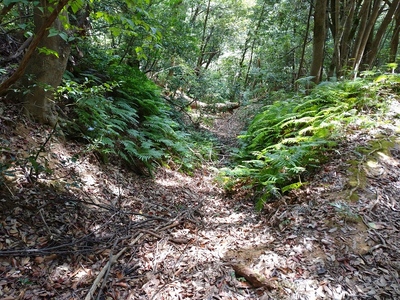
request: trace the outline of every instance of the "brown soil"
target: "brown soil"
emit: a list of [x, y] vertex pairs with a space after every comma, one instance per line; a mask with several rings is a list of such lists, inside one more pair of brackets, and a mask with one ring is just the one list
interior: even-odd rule
[[[337, 150], [328, 163], [310, 178], [307, 186], [265, 206], [262, 212], [256, 212], [253, 203], [240, 194], [227, 196], [216, 181], [211, 160], [190, 176], [165, 168], [159, 169], [154, 178], [138, 177], [120, 166], [102, 165], [80, 145], [62, 143], [62, 137], [54, 136], [40, 157], [54, 173], [40, 175], [38, 182], [30, 182], [30, 166], [23, 158], [33, 155], [51, 132], [51, 128], [38, 127], [7, 113], [10, 108], [2, 108], [0, 118], [0, 135], [2, 163], [18, 160], [19, 166], [4, 172], [3, 187], [0, 199], [0, 299], [395, 299], [399, 298], [400, 244], [399, 234], [400, 154], [398, 125], [394, 123], [367, 133], [354, 132]], [[218, 167], [229, 160], [228, 148], [235, 145], [237, 136], [251, 112], [241, 108], [230, 114], [220, 115], [208, 129], [215, 132], [225, 144]], [[238, 266], [244, 267], [249, 279], [235, 275]], [[250, 277], [256, 274], [261, 286], [255, 287]]]

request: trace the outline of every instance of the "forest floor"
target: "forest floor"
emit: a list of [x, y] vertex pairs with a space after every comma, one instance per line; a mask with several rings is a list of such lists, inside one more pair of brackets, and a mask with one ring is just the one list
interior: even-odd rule
[[[228, 149], [234, 145], [248, 115], [245, 108], [238, 108], [234, 113], [216, 116], [213, 125], [206, 129], [212, 131], [221, 141], [221, 155], [218, 161], [208, 160], [190, 176], [165, 168], [160, 168], [153, 178], [140, 177], [117, 165], [102, 165], [80, 145], [65, 142], [54, 134], [43, 151], [38, 151], [52, 131], [23, 121], [5, 107], [0, 107], [0, 140], [2, 148], [0, 167], [4, 176], [0, 199], [0, 299], [264, 299], [400, 299], [400, 243], [400, 137], [398, 124], [394, 122], [363, 132], [353, 131], [331, 155], [329, 162], [309, 177], [305, 187], [267, 204], [261, 212], [256, 212], [252, 201], [243, 192], [228, 196], [215, 180], [215, 169], [229, 162]], [[13, 172], [8, 175], [4, 161], [15, 161]], [[32, 168], [33, 161], [43, 162]], [[38, 174], [37, 182], [29, 180]], [[53, 174], [45, 174], [45, 170], [53, 170]], [[400, 111], [394, 105], [396, 116]]]

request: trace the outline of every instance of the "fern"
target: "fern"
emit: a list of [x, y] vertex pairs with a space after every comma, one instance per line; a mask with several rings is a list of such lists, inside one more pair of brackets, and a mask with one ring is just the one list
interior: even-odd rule
[[[220, 177], [228, 189], [237, 186], [253, 186], [260, 196], [256, 207], [261, 208], [269, 198], [302, 186], [304, 184], [299, 178], [307, 170], [318, 167], [324, 161], [325, 153], [334, 147], [339, 139], [345, 135], [347, 126], [355, 122], [361, 125], [359, 113], [366, 108], [370, 110], [377, 109], [382, 102], [376, 96], [378, 88], [363, 80], [334, 83], [323, 83], [316, 87], [310, 94], [302, 98], [296, 95], [291, 98], [278, 101], [265, 107], [253, 120], [245, 133], [239, 137], [242, 141], [242, 147], [239, 153], [237, 166], [231, 169], [222, 169]], [[365, 127], [372, 122], [362, 122]]]
[[170, 109], [164, 99], [160, 97], [157, 86], [138, 70], [124, 65], [115, 65], [110, 63], [105, 70], [110, 81], [106, 82], [99, 82], [98, 78], [90, 77], [91, 80], [67, 79], [59, 92], [63, 99], [70, 99], [74, 108], [74, 122], [69, 122], [67, 130], [71, 137], [84, 138], [88, 144], [88, 148], [99, 153], [104, 161], [108, 161], [108, 155], [116, 155], [136, 169], [140, 169], [144, 166], [150, 173], [154, 165], [158, 162], [174, 160], [187, 166], [194, 166], [190, 161], [194, 157], [189, 155], [190, 151], [186, 141], [188, 134], [181, 130], [178, 123], [171, 118]]

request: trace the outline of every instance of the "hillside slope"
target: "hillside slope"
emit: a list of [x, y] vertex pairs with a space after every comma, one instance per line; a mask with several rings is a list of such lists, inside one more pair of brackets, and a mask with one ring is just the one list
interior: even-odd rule
[[[165, 168], [160, 168], [153, 178], [140, 177], [117, 165], [102, 165], [79, 144], [65, 143], [57, 132], [29, 123], [8, 107], [2, 107], [0, 133], [3, 178], [0, 202], [0, 299], [321, 299], [394, 299], [400, 297], [399, 273], [400, 269], [399, 203], [400, 183], [400, 132], [396, 121], [373, 128], [368, 132], [355, 132], [339, 147], [326, 165], [310, 178], [307, 186], [267, 205], [260, 213], [255, 212], [253, 204], [243, 193], [228, 196], [215, 182], [215, 174], [210, 167], [224, 164], [227, 160], [226, 148], [221, 150], [220, 162], [205, 161], [203, 167], [190, 176]], [[234, 145], [236, 137], [242, 128], [247, 112], [242, 109], [220, 116], [210, 129], [227, 145]], [[394, 119], [399, 113], [395, 100], [392, 109]]]

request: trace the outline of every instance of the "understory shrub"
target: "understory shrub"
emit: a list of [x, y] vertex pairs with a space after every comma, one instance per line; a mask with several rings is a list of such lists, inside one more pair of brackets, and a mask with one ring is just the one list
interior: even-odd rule
[[309, 95], [296, 94], [287, 99], [282, 98], [267, 106], [253, 119], [247, 130], [240, 138], [242, 144], [241, 149], [236, 159], [236, 166], [232, 168], [225, 168], [221, 170], [220, 179], [228, 190], [242, 188], [255, 189], [257, 197], [257, 208], [261, 209], [266, 201], [285, 192], [303, 186], [301, 175], [306, 171], [318, 167], [326, 157], [326, 152], [333, 148], [339, 140], [343, 138], [351, 126], [352, 130], [374, 124], [375, 112], [385, 104], [379, 90], [383, 88], [382, 84], [376, 81], [361, 80], [338, 82], [324, 82], [313, 89]]
[[121, 158], [140, 173], [150, 173], [157, 162], [161, 163], [170, 159], [174, 159], [179, 163], [183, 164], [187, 162], [190, 168], [189, 161], [185, 158], [190, 157], [188, 147], [185, 141], [187, 135], [172, 118], [169, 106], [160, 95], [157, 86], [138, 70], [125, 65], [116, 65], [110, 64], [105, 75], [109, 80], [104, 82], [95, 74], [82, 80], [82, 78], [77, 79], [72, 76], [65, 80], [59, 92], [63, 99], [67, 99], [69, 103], [66, 107], [72, 107], [73, 120], [66, 121], [67, 132], [71, 137], [84, 139], [88, 143], [89, 149], [98, 153], [102, 160], [107, 162], [111, 154]]

